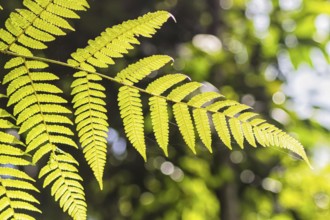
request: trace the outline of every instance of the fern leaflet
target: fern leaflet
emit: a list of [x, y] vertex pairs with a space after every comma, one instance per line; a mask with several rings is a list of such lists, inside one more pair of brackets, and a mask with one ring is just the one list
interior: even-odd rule
[[142, 105], [139, 92], [137, 89], [126, 86], [122, 86], [119, 90], [118, 99], [118, 104], [120, 108], [120, 113], [123, 120], [126, 135], [132, 144], [137, 150], [146, 161], [146, 149], [144, 135], [144, 123], [142, 109]]
[[173, 109], [174, 115], [180, 131], [186, 143], [191, 150], [196, 154], [195, 145], [195, 135], [194, 128], [191, 116], [187, 105], [183, 103], [176, 103], [178, 104], [174, 104]]
[[232, 149], [231, 142], [231, 138], [228, 127], [225, 115], [224, 115], [221, 113], [214, 113], [212, 116], [212, 120], [214, 124], [216, 130], [220, 138], [225, 145], [226, 146], [230, 149]]
[[169, 124], [168, 126], [169, 120], [167, 107], [167, 103], [166, 100], [160, 97], [152, 97], [149, 99], [150, 111], [153, 129], [157, 143], [159, 144], [160, 148], [162, 148], [166, 156], [168, 156], [168, 152], [169, 132]]

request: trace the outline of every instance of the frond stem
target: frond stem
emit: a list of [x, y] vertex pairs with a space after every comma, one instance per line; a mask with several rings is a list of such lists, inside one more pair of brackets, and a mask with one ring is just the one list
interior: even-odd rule
[[159, 97], [175, 103], [183, 103], [179, 101], [175, 101], [166, 97], [167, 96], [157, 95], [153, 94], [139, 87], [123, 82], [105, 74], [84, 69], [84, 68], [79, 67], [70, 65], [70, 64], [64, 62], [37, 56], [30, 56], [19, 54], [6, 50], [0, 50], [1, 53], [12, 56], [26, 58], [24, 59], [29, 59], [33, 60], [42, 61], [47, 63], [51, 63], [56, 65], [63, 66], [80, 71], [82, 71], [86, 72], [90, 74], [95, 74], [101, 77], [109, 80], [122, 85], [137, 89], [141, 92], [151, 95]]
[[[37, 56], [30, 56], [19, 54], [6, 50], [0, 50], [0, 54], [1, 53], [12, 56], [25, 58], [28, 59], [46, 62], [47, 63], [51, 63], [56, 65], [63, 66], [80, 71], [82, 71], [86, 72], [90, 74], [95, 74], [101, 77], [109, 80], [118, 84], [130, 87], [130, 88], [134, 88], [138, 90], [143, 93], [157, 97], [159, 97], [173, 103], [182, 103], [188, 105], [188, 106], [196, 109], [195, 107], [190, 105], [186, 102], [178, 101], [176, 101], [165, 96], [155, 94], [151, 93], [144, 89], [118, 80], [113, 77], [98, 72], [87, 70], [83, 68], [75, 66], [73, 66], [69, 64], [64, 62]], [[213, 113], [217, 113], [218, 111], [203, 108], [199, 107], [201, 108], [197, 108], [198, 109], [204, 109], [208, 112]], [[226, 115], [227, 118], [233, 118], [233, 116], [228, 116]]]

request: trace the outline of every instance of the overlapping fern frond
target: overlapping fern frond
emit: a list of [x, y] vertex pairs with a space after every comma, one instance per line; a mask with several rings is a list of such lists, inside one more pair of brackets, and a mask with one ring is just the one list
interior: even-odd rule
[[48, 185], [52, 184], [51, 191], [51, 195], [55, 197], [55, 201], [59, 201], [60, 206], [65, 212], [67, 211], [72, 218], [78, 220], [82, 219], [86, 219], [87, 215], [86, 212], [87, 208], [85, 200], [85, 196], [83, 187], [81, 184], [82, 179], [78, 173], [78, 168], [77, 170], [78, 163], [71, 155], [60, 150], [56, 150], [50, 155], [50, 159], [47, 165], [42, 168], [39, 174], [39, 178], [44, 178], [44, 182], [43, 187], [47, 187]]
[[[5, 132], [8, 129], [13, 129], [17, 127], [10, 121], [13, 120], [13, 116], [5, 110], [0, 108], [0, 181], [0, 219], [35, 219], [27, 213], [30, 212], [41, 212], [36, 206], [40, 202], [34, 197], [33, 193], [38, 192], [37, 188], [32, 184], [36, 181], [24, 172], [19, 170], [17, 166], [23, 166], [30, 165], [29, 157], [24, 152], [24, 144], [13, 135]], [[0, 93], [0, 99], [3, 97]]]
[[71, 137], [74, 133], [67, 127], [73, 124], [67, 116], [71, 111], [62, 105], [67, 102], [57, 94], [62, 93], [62, 90], [52, 84], [53, 81], [58, 79], [54, 74], [43, 71], [48, 65], [39, 61], [30, 61], [23, 58], [12, 58], [4, 67], [11, 70], [4, 78], [3, 83], [8, 84], [7, 89], [7, 94], [9, 97], [8, 105], [14, 105], [13, 115], [17, 118], [17, 124], [20, 126], [19, 133], [26, 133], [26, 143], [27, 145], [26, 152], [32, 152], [32, 159], [33, 163], [37, 162], [48, 153], [56, 150], [58, 144], [65, 144], [77, 148], [76, 144], [72, 141]]
[[[101, 189], [103, 188], [102, 179], [104, 167], [106, 161], [107, 143], [106, 137], [109, 126], [107, 120], [105, 104], [103, 100], [105, 97], [105, 90], [101, 83], [102, 78], [94, 74], [90, 74], [86, 72], [80, 71], [73, 75], [76, 79], [72, 84], [72, 92], [76, 118], [75, 122], [77, 126], [78, 133], [85, 157], [93, 172], [99, 184]], [[86, 69], [90, 71], [95, 71], [95, 67], [105, 68], [115, 63], [113, 59], [121, 57], [128, 52], [128, 50], [133, 49], [133, 44], [139, 44], [137, 36], [151, 37], [156, 31], [170, 16], [169, 12], [162, 11], [153, 13], [149, 13], [137, 19], [127, 21], [121, 24], [107, 29], [99, 36], [95, 39], [88, 42], [89, 45], [83, 49], [79, 49], [75, 52], [71, 54], [72, 58], [68, 60], [68, 64]], [[138, 144], [142, 150], [144, 143], [141, 138], [141, 143]], [[124, 90], [128, 92], [131, 90]], [[124, 75], [127, 73], [121, 73]], [[141, 122], [140, 120], [135, 120]]]

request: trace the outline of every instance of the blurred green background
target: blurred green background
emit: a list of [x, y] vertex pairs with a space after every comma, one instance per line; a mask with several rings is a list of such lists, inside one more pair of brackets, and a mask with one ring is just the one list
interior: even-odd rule
[[[175, 58], [174, 64], [165, 68], [163, 73], [180, 72], [187, 74], [194, 80], [203, 82], [206, 90], [219, 91], [228, 98], [249, 105], [270, 122], [288, 132], [302, 142], [306, 149], [314, 169], [310, 169], [301, 159], [286, 150], [274, 148], [252, 148], [248, 146], [242, 151], [237, 146], [230, 152], [214, 134], [214, 154], [210, 153], [198, 142], [198, 154], [194, 155], [184, 144], [173, 121], [170, 126], [171, 132], [168, 159], [158, 147], [152, 134], [149, 116], [145, 110], [148, 162], [144, 161], [125, 139], [116, 101], [117, 85], [104, 80], [107, 89], [110, 124], [108, 161], [106, 165], [103, 191], [99, 190], [90, 170], [84, 162], [80, 163], [80, 172], [84, 179], [90, 220], [101, 220], [105, 219], [122, 220], [131, 219], [164, 220], [239, 220], [292, 220], [330, 220], [330, 140], [329, 136], [330, 122], [330, 68], [329, 64], [330, 2], [326, 0], [114, 0], [90, 0], [90, 10], [81, 14], [81, 20], [72, 22], [76, 31], [52, 43], [44, 55], [57, 60], [65, 61], [76, 48], [86, 46], [87, 40], [95, 37], [106, 28], [155, 10], [166, 10], [172, 13], [177, 22], [169, 20], [153, 39], [141, 39], [142, 43], [108, 70], [99, 70], [112, 76], [121, 69], [139, 58], [153, 54], [168, 54]], [[40, 195], [42, 215], [37, 219], [68, 219], [49, 195], [49, 188]], [[69, 88], [73, 70], [53, 65], [52, 70], [62, 78], [60, 85], [70, 100]], [[0, 1], [4, 9], [0, 14], [1, 24], [13, 9], [21, 5], [21, 0]], [[33, 176], [37, 176], [37, 168], [31, 167], [26, 170]], [[82, 152], [76, 151], [76, 158], [83, 162]]]

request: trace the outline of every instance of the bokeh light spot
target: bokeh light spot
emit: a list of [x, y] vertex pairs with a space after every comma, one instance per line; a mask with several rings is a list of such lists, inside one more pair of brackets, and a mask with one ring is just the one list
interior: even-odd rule
[[242, 162], [244, 158], [244, 157], [242, 153], [243, 152], [237, 151], [232, 151], [230, 155], [230, 159], [233, 163], [238, 164]]
[[162, 164], [160, 168], [161, 172], [166, 175], [170, 175], [173, 174], [174, 170], [174, 165], [170, 162], [167, 161], [163, 163]]

